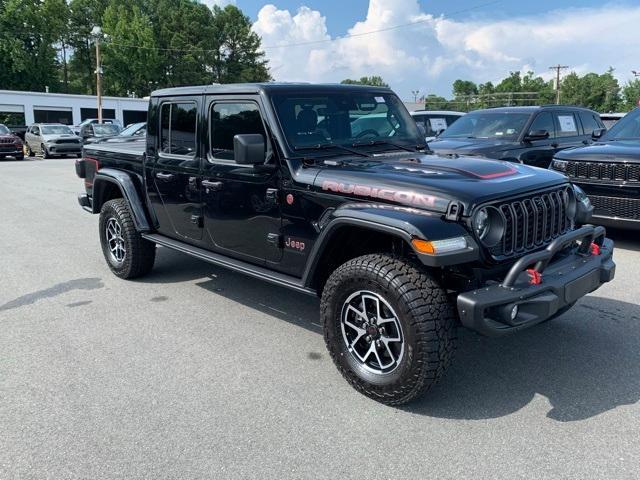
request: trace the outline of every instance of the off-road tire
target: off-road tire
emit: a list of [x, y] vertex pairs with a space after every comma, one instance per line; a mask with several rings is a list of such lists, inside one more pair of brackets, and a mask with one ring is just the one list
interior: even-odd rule
[[[445, 292], [429, 274], [405, 260], [397, 259], [385, 254], [371, 254], [352, 259], [336, 269], [326, 282], [321, 299], [321, 318], [323, 323], [325, 343], [332, 359], [343, 377], [357, 390], [375, 400], [390, 405], [401, 405], [409, 402], [424, 393], [439, 380], [450, 363], [455, 352], [457, 322], [454, 310]], [[405, 341], [404, 353], [394, 371], [388, 374], [373, 374], [358, 366], [346, 344], [341, 327], [343, 306], [351, 294], [364, 290], [373, 292], [383, 298], [394, 310], [402, 328]]]
[[44, 144], [41, 145], [42, 155], [43, 159], [47, 159], [51, 158], [51, 156], [46, 148]]
[[[131, 279], [143, 276], [149, 272], [153, 267], [155, 259], [156, 249], [155, 243], [143, 239], [135, 227], [132, 216], [126, 201], [120, 198], [108, 201], [102, 206], [99, 221], [99, 232], [103, 253], [106, 261], [112, 272], [117, 276], [124, 279]], [[126, 252], [122, 261], [117, 263], [111, 255], [107, 237], [107, 224], [112, 218], [120, 225], [121, 235]]]
[[25, 144], [26, 146], [26, 155], [30, 157], [34, 157], [35, 155], [33, 151], [29, 145]]

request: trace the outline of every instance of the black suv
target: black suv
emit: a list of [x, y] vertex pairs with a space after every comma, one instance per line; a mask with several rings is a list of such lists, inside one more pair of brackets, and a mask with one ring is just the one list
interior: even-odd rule
[[453, 357], [458, 323], [489, 336], [521, 330], [562, 314], [580, 298], [614, 277], [613, 242], [605, 237], [605, 228], [584, 225], [591, 213], [587, 199], [580, 198], [564, 175], [530, 166], [471, 158], [447, 159], [426, 152], [424, 137], [398, 97], [390, 89], [360, 86], [267, 83], [174, 88], [154, 92], [150, 99], [146, 143], [88, 144], [76, 166], [86, 190], [78, 199], [84, 209], [100, 215], [98, 231], [106, 263], [116, 276], [129, 279], [150, 273], [158, 244], [299, 292], [322, 296], [320, 305], [326, 345], [341, 374], [358, 390], [384, 403], [399, 404], [409, 401], [436, 382]]
[[604, 126], [597, 113], [591, 110], [577, 107], [552, 105], [548, 106], [507, 107], [473, 111], [459, 119], [437, 138], [429, 143], [429, 148], [439, 155], [472, 155], [523, 163], [544, 168], [548, 167], [555, 153], [565, 148], [585, 145], [590, 143], [594, 132], [598, 133]]
[[594, 218], [596, 223], [627, 228], [640, 229], [640, 108], [637, 108], [620, 120], [597, 142], [590, 146], [562, 151], [555, 155], [551, 168], [564, 173], [585, 191], [594, 207]]

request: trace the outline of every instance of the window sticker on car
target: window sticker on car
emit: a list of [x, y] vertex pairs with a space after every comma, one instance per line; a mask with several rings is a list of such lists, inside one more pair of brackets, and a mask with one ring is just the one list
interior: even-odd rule
[[573, 115], [559, 115], [558, 120], [560, 124], [561, 131], [566, 132], [576, 132], [577, 130], [574, 117]]
[[445, 130], [447, 128], [447, 124], [445, 119], [443, 118], [429, 118], [430, 125], [432, 130], [436, 132], [441, 130]]
[[374, 97], [376, 102], [379, 103], [385, 103], [385, 101], [384, 97], [380, 96], [375, 96], [377, 97]]

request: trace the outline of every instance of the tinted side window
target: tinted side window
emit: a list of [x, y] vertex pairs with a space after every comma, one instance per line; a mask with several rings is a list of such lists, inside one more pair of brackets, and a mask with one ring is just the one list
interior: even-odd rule
[[557, 137], [568, 137], [575, 136], [579, 135], [577, 119], [573, 113], [565, 112], [560, 112], [554, 114], [557, 124]]
[[160, 120], [161, 128], [160, 136], [161, 152], [163, 153], [179, 155], [194, 156], [196, 147], [196, 126], [197, 108], [195, 102], [186, 102], [182, 103], [164, 103], [161, 108]]
[[553, 117], [550, 112], [543, 112], [538, 114], [532, 123], [529, 129], [529, 133], [538, 130], [546, 130], [549, 134], [549, 138], [555, 138], [556, 136], [555, 126], [554, 122]]
[[594, 130], [601, 128], [600, 124], [599, 119], [596, 119], [595, 115], [589, 112], [580, 112], [580, 119], [581, 119], [585, 135], [591, 135]]
[[228, 160], [234, 160], [234, 152], [233, 139], [235, 135], [242, 134], [260, 134], [266, 138], [265, 131], [258, 106], [254, 103], [250, 102], [239, 102], [237, 103], [217, 103], [212, 105], [210, 116], [210, 148], [212, 156], [217, 159]]

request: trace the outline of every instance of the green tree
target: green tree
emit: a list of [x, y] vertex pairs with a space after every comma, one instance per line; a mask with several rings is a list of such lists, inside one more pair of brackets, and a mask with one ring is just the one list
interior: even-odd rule
[[214, 81], [221, 83], [244, 82], [260, 82], [272, 80], [268, 68], [268, 63], [260, 49], [261, 43], [260, 37], [251, 29], [252, 25], [251, 20], [234, 5], [228, 5], [224, 8], [213, 6], [213, 21], [212, 25], [215, 51], [214, 55], [213, 70], [215, 74]]
[[430, 94], [425, 97], [425, 110], [445, 110], [449, 108], [449, 101], [443, 97], [432, 94]]
[[374, 76], [366, 77], [366, 76], [359, 79], [360, 80], [348, 79], [343, 80], [339, 83], [344, 84], [359, 85], [363, 85], [381, 87], [389, 87], [389, 85], [384, 81], [382, 77], [378, 76]]
[[141, 96], [147, 95], [154, 86], [160, 71], [160, 61], [158, 52], [155, 48], [154, 36], [150, 18], [142, 12], [140, 6], [130, 2], [121, 2], [112, 1], [104, 12], [102, 19], [102, 28], [108, 39], [104, 46], [103, 66], [104, 76], [104, 92], [109, 95], [122, 96], [132, 93]]
[[623, 111], [628, 111], [633, 109], [637, 107], [640, 99], [640, 79], [635, 79], [628, 82], [622, 89], [622, 99], [619, 105], [619, 109]]
[[577, 73], [573, 72], [564, 77], [561, 83], [561, 103], [581, 106], [602, 112], [616, 111], [620, 100], [620, 87], [618, 81], [613, 75], [613, 69], [610, 68], [608, 71], [602, 74], [592, 73], [588, 73], [581, 77]]
[[51, 0], [0, 0], [0, 88], [9, 89], [43, 91], [47, 85], [54, 91], [58, 88], [57, 71], [58, 65], [55, 51], [53, 44], [58, 36], [56, 29], [57, 25], [49, 22], [45, 12], [49, 10], [49, 4]]
[[478, 93], [478, 86], [473, 82], [468, 80], [464, 80], [458, 79], [453, 82], [453, 93], [454, 97], [474, 95]]

